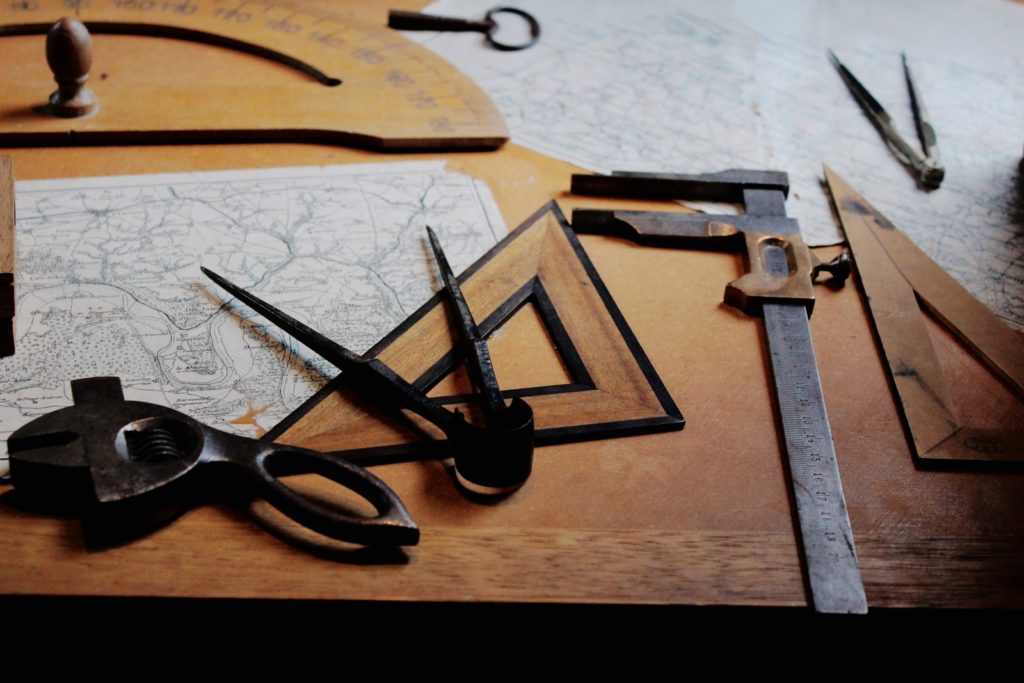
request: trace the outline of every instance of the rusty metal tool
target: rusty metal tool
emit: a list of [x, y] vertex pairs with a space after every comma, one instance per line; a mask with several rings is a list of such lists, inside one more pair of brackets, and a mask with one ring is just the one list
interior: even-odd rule
[[[71, 381], [74, 405], [43, 415], [14, 432], [8, 440], [12, 482], [17, 493], [33, 503], [81, 512], [84, 516], [121, 524], [136, 532], [151, 529], [183, 513], [197, 496], [241, 491], [263, 499], [301, 525], [331, 538], [366, 545], [412, 545], [418, 543], [419, 531], [394, 492], [370, 472], [333, 454], [262, 442], [216, 430], [170, 408], [143, 402], [125, 401], [118, 377], [97, 377]], [[354, 515], [288, 487], [278, 477], [296, 473], [315, 473], [349, 489], [370, 502], [378, 513], [374, 518]]]
[[442, 431], [450, 444], [457, 474], [461, 479], [472, 483], [481, 491], [509, 491], [523, 484], [531, 472], [533, 449], [532, 428], [526, 440], [520, 423], [507, 428], [501, 425], [480, 427], [467, 421], [460, 411], [450, 411], [405, 380], [380, 360], [365, 358], [351, 351], [208, 269], [202, 268], [202, 272], [220, 286], [316, 353], [350, 376], [353, 388], [377, 405], [389, 410], [404, 408], [422, 417]]
[[832, 170], [824, 167], [830, 196], [852, 251], [889, 372], [918, 459], [925, 461], [994, 462], [1024, 462], [1024, 434], [1018, 430], [974, 427], [959, 418], [917, 302], [943, 324], [995, 374], [1020, 396], [1024, 396], [1024, 346], [1021, 335], [1008, 327]]
[[[486, 340], [480, 332], [463, 294], [456, 277], [450, 266], [434, 231], [428, 225], [427, 230], [429, 240], [464, 353], [470, 378], [479, 393], [487, 430], [501, 435], [505, 451], [514, 455], [503, 456], [519, 462], [521, 469], [518, 483], [513, 482], [512, 487], [518, 487], [529, 475], [532, 465], [534, 430], [533, 412], [529, 405], [519, 397], [514, 397], [510, 404], [506, 405], [497, 381]], [[466, 467], [490, 467], [486, 459], [480, 458], [464, 463], [462, 471], [457, 468], [457, 474], [464, 480], [463, 485], [484, 493], [500, 492], [474, 486], [475, 480], [482, 478], [484, 474], [463, 473]], [[513, 454], [522, 454], [528, 457], [518, 458]]]
[[928, 120], [923, 100], [912, 76], [906, 55], [901, 54], [904, 76], [910, 96], [916, 131], [923, 151], [923, 156], [896, 131], [890, 116], [882, 106], [830, 49], [829, 59], [840, 75], [851, 94], [897, 159], [908, 169], [923, 188], [931, 190], [939, 187], [944, 178], [945, 170], [940, 161], [935, 130]]
[[[388, 27], [397, 30], [424, 31], [474, 32], [483, 34], [486, 41], [491, 47], [501, 51], [516, 51], [528, 48], [535, 44], [540, 36], [540, 26], [535, 17], [523, 10], [511, 7], [495, 7], [488, 11], [482, 20], [474, 20], [421, 13], [408, 11], [390, 10], [388, 17]], [[520, 17], [527, 22], [530, 34], [528, 39], [521, 43], [507, 43], [497, 40], [496, 36], [500, 27], [494, 16], [501, 14], [512, 14]]]
[[732, 170], [714, 174], [696, 175], [617, 173], [610, 176], [573, 175], [572, 192], [580, 194], [743, 202], [746, 215], [711, 215], [636, 211], [574, 210], [572, 222], [575, 231], [620, 235], [640, 242], [674, 246], [713, 247], [744, 251], [750, 272], [726, 286], [725, 302], [764, 320], [779, 414], [802, 541], [803, 555], [814, 609], [830, 613], [865, 613], [867, 606], [811, 337], [808, 317], [814, 304], [813, 282], [822, 270], [828, 270], [838, 285], [849, 275], [849, 259], [838, 259], [828, 264], [819, 264], [802, 239], [797, 221], [785, 215], [785, 198], [788, 193], [788, 176], [782, 172]]

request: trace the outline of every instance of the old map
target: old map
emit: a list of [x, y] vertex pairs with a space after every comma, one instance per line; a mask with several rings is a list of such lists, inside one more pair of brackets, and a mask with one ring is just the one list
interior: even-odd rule
[[[430, 297], [438, 287], [425, 243], [425, 224], [435, 227], [456, 272], [463, 270], [507, 232], [487, 187], [465, 175], [446, 172], [440, 163], [403, 163], [23, 182], [16, 189], [18, 269], [17, 354], [0, 360], [0, 440], [34, 417], [70, 403], [69, 379], [103, 375], [121, 376], [127, 399], [165, 404], [214, 426], [257, 438], [307, 398], [338, 372], [235, 302], [200, 274], [199, 265], [211, 268], [357, 352], [363, 352]], [[7, 470], [5, 446], [0, 472]]]
[[[812, 0], [756, 1], [646, 0], [640, 3], [609, 0], [523, 0], [515, 5], [535, 14], [542, 26], [541, 40], [531, 49], [509, 54], [488, 48], [478, 35], [407, 33], [449, 59], [481, 84], [504, 112], [515, 141], [598, 172], [620, 169], [693, 173], [735, 168], [771, 168], [790, 173], [789, 213], [799, 219], [810, 244], [826, 244], [840, 239], [821, 186], [822, 164], [827, 163], [993, 310], [1019, 328], [1024, 328], [1024, 191], [1018, 166], [1024, 153], [1024, 87], [1024, 5], [990, 0], [866, 0], [852, 4]], [[918, 190], [850, 96], [826, 57], [831, 47], [884, 104], [905, 138], [915, 139], [908, 93], [903, 81], [900, 52], [907, 52], [937, 134], [947, 173], [941, 188], [929, 193]], [[428, 11], [463, 16], [479, 16], [494, 4], [475, 0], [440, 0]]]

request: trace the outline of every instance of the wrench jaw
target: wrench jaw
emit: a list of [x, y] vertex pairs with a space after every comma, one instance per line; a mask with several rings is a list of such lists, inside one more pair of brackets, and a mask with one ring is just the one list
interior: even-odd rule
[[[14, 434], [9, 442], [15, 491], [29, 503], [34, 499], [75, 503], [70, 511], [81, 518], [87, 547], [95, 548], [124, 543], [166, 524], [193, 507], [231, 498], [244, 505], [250, 498], [262, 498], [305, 528], [337, 540], [367, 545], [412, 545], [419, 541], [419, 531], [398, 498], [382, 481], [337, 455], [269, 444], [212, 429], [181, 413], [159, 405], [124, 400], [118, 378], [96, 378], [72, 382], [73, 405], [37, 419]], [[278, 477], [299, 472], [314, 473], [352, 491], [371, 503], [379, 514], [374, 517], [361, 516], [292, 489]]]
[[137, 403], [124, 403], [120, 409], [130, 414], [135, 406], [142, 408], [146, 415], [126, 422], [123, 417], [118, 422], [124, 423], [112, 436], [105, 434], [102, 442], [88, 452], [97, 497], [100, 502], [117, 502], [145, 495], [169, 485], [188, 474], [201, 459], [205, 440], [203, 427], [186, 416], [156, 405]]
[[74, 405], [37, 418], [14, 433], [8, 441], [12, 482], [20, 499], [30, 506], [52, 511], [71, 512], [81, 517], [88, 539], [127, 539], [171, 520], [189, 507], [184, 489], [190, 486], [186, 475], [199, 461], [204, 441], [202, 427], [191, 418], [170, 409], [146, 403], [125, 401], [118, 378], [93, 378], [72, 381]]
[[204, 440], [201, 426], [185, 416], [156, 405], [124, 401], [119, 409], [125, 412], [118, 422], [125, 422], [124, 414], [142, 411], [148, 416], [126, 422], [112, 434], [106, 433], [102, 442], [89, 452], [93, 485], [97, 503], [83, 515], [83, 525], [89, 545], [95, 547], [121, 544], [151, 532], [169, 523], [196, 505], [197, 478], [188, 475], [199, 461], [202, 453]]
[[66, 429], [52, 420], [59, 413], [53, 413], [37, 419], [14, 432], [8, 439], [11, 479], [14, 484], [18, 498], [31, 507], [59, 513], [76, 511], [96, 500], [94, 494], [83, 442], [78, 433]]
[[92, 466], [88, 454], [88, 439], [66, 427], [81, 416], [73, 406], [37, 419], [15, 432], [8, 441], [12, 481], [19, 504], [28, 509], [42, 513], [77, 516], [81, 521], [86, 544], [92, 548], [111, 546], [139, 537], [172, 520], [191, 507], [183, 490], [188, 482], [179, 478], [170, 486], [135, 495], [102, 498], [103, 482], [117, 476], [116, 472]]
[[158, 489], [141, 495], [109, 502], [96, 502], [80, 511], [83, 534], [88, 547], [93, 550], [125, 544], [149, 534], [167, 525], [196, 506], [193, 482], [188, 478], [184, 478]]

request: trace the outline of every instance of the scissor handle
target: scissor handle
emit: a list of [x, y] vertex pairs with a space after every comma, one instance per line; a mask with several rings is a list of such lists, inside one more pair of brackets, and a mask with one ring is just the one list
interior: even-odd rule
[[[252, 458], [230, 458], [231, 462], [242, 467], [258, 481], [261, 497], [291, 519], [305, 527], [331, 538], [366, 545], [415, 545], [419, 539], [419, 531], [396, 494], [381, 480], [365, 469], [334, 454], [289, 447], [270, 446]], [[351, 490], [370, 503], [378, 513], [376, 517], [367, 517], [348, 513], [303, 494], [284, 484], [280, 477], [294, 473], [309, 473], [319, 475]]]

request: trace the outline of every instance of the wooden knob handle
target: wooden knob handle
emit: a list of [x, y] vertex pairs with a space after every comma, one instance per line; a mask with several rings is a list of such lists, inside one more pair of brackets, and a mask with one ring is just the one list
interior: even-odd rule
[[50, 95], [49, 110], [53, 115], [64, 117], [81, 117], [95, 112], [99, 106], [91, 89], [85, 86], [92, 63], [92, 45], [91, 36], [85, 26], [77, 19], [65, 17], [56, 22], [47, 34], [46, 45], [46, 57], [59, 89]]

